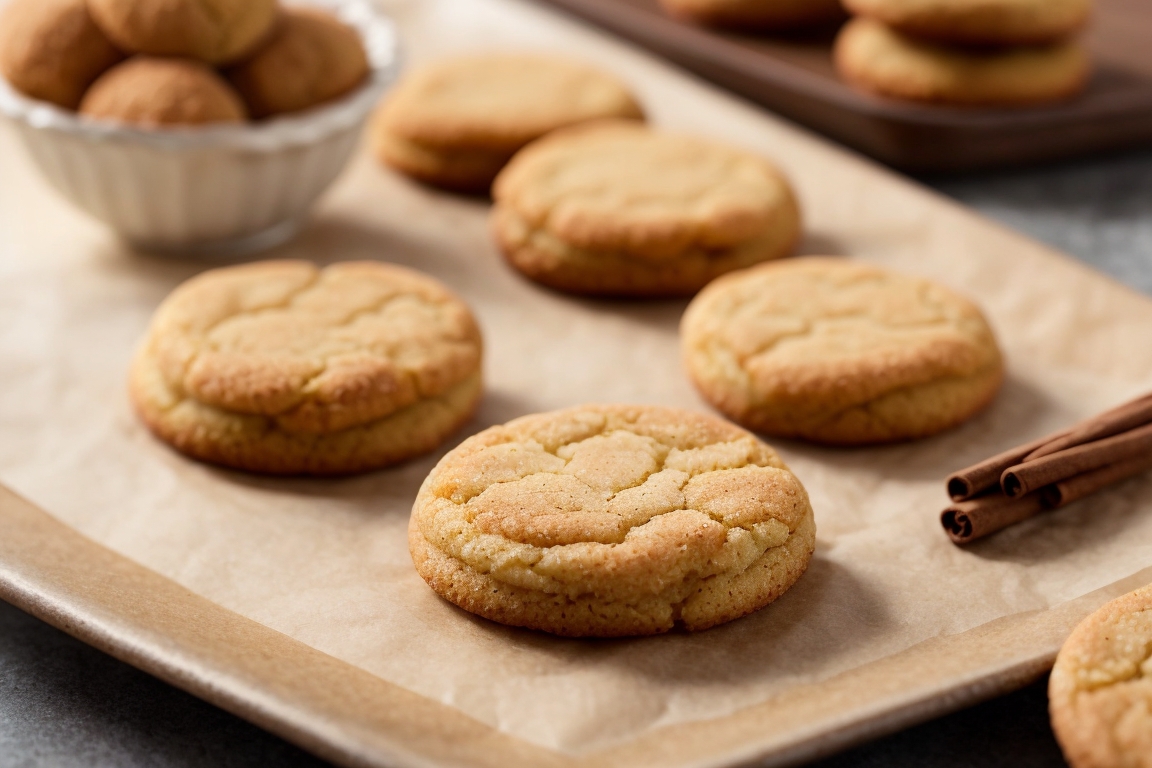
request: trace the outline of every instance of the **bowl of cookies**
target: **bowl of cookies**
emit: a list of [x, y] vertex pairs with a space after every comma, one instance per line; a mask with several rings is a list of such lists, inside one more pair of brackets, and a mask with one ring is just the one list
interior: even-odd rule
[[311, 0], [306, 4], [279, 5], [275, 0], [233, 0], [208, 4], [187, 0], [12, 0], [0, 16], [0, 111], [14, 124], [36, 165], [60, 194], [142, 250], [196, 253], [244, 253], [269, 247], [294, 236], [319, 196], [338, 176], [356, 147], [364, 122], [398, 68], [396, 34], [392, 23], [367, 0]]

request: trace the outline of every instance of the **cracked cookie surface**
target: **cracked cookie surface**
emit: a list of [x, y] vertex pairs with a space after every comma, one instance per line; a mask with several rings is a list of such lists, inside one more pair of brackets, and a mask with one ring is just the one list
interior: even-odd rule
[[133, 363], [129, 386], [136, 407], [153, 431], [179, 449], [204, 460], [254, 471], [329, 474], [359, 471], [393, 463], [431, 449], [469, 417], [480, 397], [482, 344], [478, 328], [467, 306], [432, 278], [401, 267], [374, 262], [341, 263], [321, 269], [304, 261], [272, 261], [208, 271], [178, 287], [157, 310], [148, 334]]
[[606, 121], [557, 132], [523, 149], [501, 173], [493, 187], [492, 229], [508, 261], [531, 279], [560, 290], [587, 294], [637, 296], [672, 296], [693, 294], [718, 274], [788, 254], [800, 235], [800, 215], [790, 184], [771, 163], [755, 154], [686, 136], [661, 133], [636, 123]]
[[707, 415], [654, 406], [584, 406], [521, 418], [474, 435], [444, 457], [425, 480], [414, 506], [409, 529], [410, 549], [418, 572], [438, 594], [466, 610], [498, 622], [570, 636], [622, 636], [661, 633], [678, 626], [697, 631], [741, 617], [774, 601], [804, 573], [814, 549], [815, 523], [805, 489], [769, 446], [737, 427]]
[[498, 171], [524, 145], [552, 131], [591, 120], [610, 118], [643, 119], [642, 109], [627, 88], [614, 77], [589, 66], [556, 56], [488, 55], [455, 58], [435, 63], [404, 77], [377, 112], [371, 130], [376, 153], [383, 163], [430, 184], [463, 191], [487, 192]]
[[1105, 605], [1079, 624], [1058, 654], [1049, 684], [1050, 708], [1053, 728], [1066, 757], [1073, 768], [1152, 768], [1152, 585], [1123, 596]]
[[983, 315], [971, 302], [929, 281], [837, 258], [806, 257], [757, 267], [723, 277], [707, 287], [688, 307], [681, 324], [682, 352], [690, 376], [702, 395], [722, 412], [750, 429], [770, 434], [844, 445], [878, 443], [925, 437], [961, 423], [989, 404], [1003, 381], [1003, 362], [995, 338]]

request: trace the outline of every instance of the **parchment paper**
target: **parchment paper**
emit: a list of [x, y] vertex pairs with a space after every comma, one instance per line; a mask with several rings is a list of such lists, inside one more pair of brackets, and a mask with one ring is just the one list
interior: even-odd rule
[[[1040, 517], [964, 551], [951, 546], [938, 524], [944, 476], [950, 471], [1152, 388], [1152, 303], [1109, 280], [570, 20], [512, 0], [395, 0], [385, 4], [401, 22], [407, 56], [413, 63], [460, 51], [496, 48], [564, 51], [617, 72], [635, 87], [657, 125], [738, 143], [777, 160], [798, 187], [808, 224], [804, 253], [837, 253], [936, 279], [977, 299], [989, 315], [1010, 360], [1010, 379], [992, 409], [962, 428], [926, 441], [890, 448], [831, 451], [789, 442], [775, 443], [810, 492], [819, 530], [816, 558], [798, 585], [767, 610], [707, 633], [607, 642], [571, 641], [498, 626], [463, 613], [437, 598], [413, 572], [404, 534], [415, 489], [442, 452], [397, 468], [346, 480], [276, 480], [219, 470], [188, 461], [156, 442], [134, 418], [125, 395], [126, 364], [157, 303], [177, 284], [210, 264], [131, 253], [103, 228], [76, 213], [44, 186], [8, 129], [0, 138], [0, 480], [89, 536], [228, 608], [394, 683], [454, 707], [513, 736], [572, 755], [626, 742], [660, 726], [716, 718], [943, 636], [956, 635], [1000, 618], [1053, 607], [1134, 574], [1152, 563], [1152, 478], [1137, 479], [1060, 512]], [[627, 303], [579, 300], [542, 290], [516, 276], [502, 263], [486, 232], [486, 203], [427, 190], [382, 170], [364, 153], [328, 196], [300, 240], [267, 255], [328, 261], [368, 258], [407, 264], [443, 279], [473, 305], [486, 336], [488, 391], [478, 418], [453, 440], [520, 415], [589, 401], [651, 402], [705, 409], [680, 370], [676, 327], [684, 302]]]

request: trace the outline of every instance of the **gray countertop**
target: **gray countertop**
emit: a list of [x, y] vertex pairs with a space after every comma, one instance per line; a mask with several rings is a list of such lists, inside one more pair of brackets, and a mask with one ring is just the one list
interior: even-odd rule
[[[298, 767], [327, 765], [279, 739], [90, 648], [0, 602], [0, 767], [143, 766]], [[990, 216], [1073, 255], [1137, 289], [1152, 294], [1152, 153], [1129, 154], [1043, 169], [989, 174], [961, 179], [931, 179], [927, 183]], [[900, 768], [1047, 768], [1064, 765], [1048, 726], [1044, 681], [1023, 690], [821, 761], [812, 768]]]

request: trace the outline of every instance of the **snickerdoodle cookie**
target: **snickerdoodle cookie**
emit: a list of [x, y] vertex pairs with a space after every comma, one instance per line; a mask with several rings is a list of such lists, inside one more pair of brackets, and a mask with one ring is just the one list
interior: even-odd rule
[[871, 19], [858, 18], [844, 26], [836, 41], [833, 54], [837, 69], [844, 79], [863, 89], [880, 95], [903, 99], [971, 105], [1023, 106], [1068, 98], [1080, 92], [1087, 84], [1091, 69], [1090, 59], [1083, 45], [1074, 40], [1045, 45], [994, 49], [974, 49], [943, 45], [907, 36]]
[[389, 166], [429, 184], [460, 191], [487, 192], [495, 176], [516, 151], [528, 143], [556, 129], [599, 118], [642, 118], [642, 110], [628, 89], [614, 77], [580, 63], [548, 56], [491, 54], [450, 59], [420, 69], [401, 80], [376, 115], [371, 132], [377, 156]]
[[31, 97], [48, 101], [69, 109], [75, 109], [88, 86], [103, 72], [123, 57], [91, 19], [85, 0], [12, 0], [0, 14], [0, 74], [17, 90]]
[[741, 29], [772, 31], [782, 31], [834, 21], [842, 17], [844, 13], [840, 0], [659, 0], [664, 8], [672, 15], [710, 25]]
[[273, 261], [207, 271], [178, 287], [159, 307], [131, 368], [130, 392], [138, 413], [157, 436], [186, 454], [205, 461], [253, 471], [283, 474], [342, 474], [382, 467], [431, 450], [469, 418], [481, 396], [481, 337], [469, 308], [435, 280], [412, 270], [376, 262], [339, 263], [321, 269], [304, 261]]
[[277, 0], [86, 0], [96, 22], [118, 47], [127, 52], [164, 56], [183, 56], [196, 58], [215, 65], [234, 61], [253, 50], [272, 29], [278, 14]]
[[294, 7], [285, 9], [271, 39], [254, 55], [229, 71], [228, 77], [245, 100], [253, 118], [308, 109], [348, 93], [364, 80], [369, 70], [368, 58], [357, 33], [330, 14], [317, 9]]
[[789, 254], [800, 234], [800, 213], [790, 185], [772, 164], [756, 154], [696, 138], [654, 131], [637, 122], [603, 121], [554, 133], [523, 149], [502, 172], [493, 186], [492, 232], [508, 261], [529, 278], [559, 290], [590, 295], [651, 297], [690, 295], [722, 273]]
[[842, 445], [878, 443], [925, 437], [959, 424], [988, 405], [1002, 384], [1003, 362], [995, 338], [982, 314], [971, 302], [932, 282], [837, 258], [807, 257], [760, 266], [720, 278], [699, 294], [686, 311], [681, 324], [682, 351], [690, 377], [704, 397], [725, 414], [749, 428], [763, 433]]
[[671, 408], [644, 406], [585, 406], [521, 418], [475, 435], [446, 455], [425, 480], [415, 503], [409, 527], [409, 545], [417, 571], [438, 594], [466, 610], [498, 622], [572, 636], [615, 636], [655, 634], [680, 626], [699, 631], [740, 617], [773, 602], [805, 572], [815, 544], [814, 517], [805, 489], [771, 448], [744, 431], [714, 417]]
[[948, 42], [981, 45], [1015, 45], [1048, 43], [1067, 37], [1085, 25], [1091, 11], [1092, 0], [843, 0], [845, 7], [853, 13], [869, 17], [907, 34]]
[[215, 70], [196, 60], [156, 57], [136, 56], [112, 68], [99, 77], [83, 97], [78, 112], [88, 117], [147, 126], [176, 125], [195, 125], [242, 122], [247, 118], [246, 108], [238, 94]]
[[1148, 586], [1112, 601], [1088, 617], [1076, 628], [1059, 653], [1049, 683], [1050, 712], [1054, 731], [1068, 761], [1073, 768], [1152, 768], [1152, 586]]

